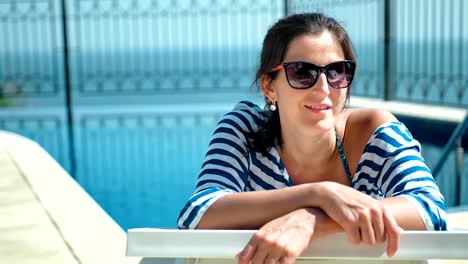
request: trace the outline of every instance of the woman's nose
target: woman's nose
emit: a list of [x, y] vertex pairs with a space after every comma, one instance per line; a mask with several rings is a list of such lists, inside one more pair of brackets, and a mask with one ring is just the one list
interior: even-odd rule
[[318, 92], [325, 93], [327, 96], [330, 92], [330, 86], [327, 80], [326, 74], [323, 72], [321, 72], [318, 77], [318, 79], [314, 86], [313, 88], [312, 86], [312, 90], [318, 93]]

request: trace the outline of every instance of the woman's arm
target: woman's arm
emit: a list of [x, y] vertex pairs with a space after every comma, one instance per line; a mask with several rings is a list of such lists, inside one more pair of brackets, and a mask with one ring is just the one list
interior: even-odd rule
[[289, 213], [297, 209], [310, 207], [314, 204], [320, 204], [314, 199], [319, 196], [315, 184], [304, 184], [292, 187], [273, 190], [233, 193], [219, 198], [204, 214], [196, 228], [201, 229], [258, 229], [266, 223], [274, 219]]
[[412, 136], [408, 129], [389, 112], [384, 110], [370, 109], [354, 109], [350, 114], [346, 124], [345, 149], [347, 156], [351, 157], [350, 164], [351, 171], [356, 171], [354, 178], [353, 188], [363, 192], [385, 198], [380, 201], [396, 219], [399, 225], [406, 230], [446, 230], [444, 198], [440, 192], [432, 176], [430, 171], [421, 155], [421, 146]]
[[381, 128], [381, 131], [375, 135], [377, 143], [383, 145], [385, 141], [388, 147], [382, 154], [385, 158], [385, 162], [380, 172], [380, 178], [377, 182], [378, 187], [386, 198], [382, 201], [386, 206], [394, 215], [404, 229], [413, 230], [447, 230], [445, 206], [445, 200], [434, 180], [430, 171], [420, 153], [421, 149], [420, 144], [412, 136], [405, 126], [401, 123], [392, 123]]
[[405, 230], [426, 230], [426, 226], [422, 220], [420, 215], [413, 204], [405, 198], [401, 197], [391, 197], [380, 200], [384, 205], [395, 218], [399, 226]]

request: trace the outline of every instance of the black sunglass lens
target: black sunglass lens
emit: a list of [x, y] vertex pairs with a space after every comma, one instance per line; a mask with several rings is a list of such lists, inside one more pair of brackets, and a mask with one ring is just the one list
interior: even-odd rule
[[308, 88], [312, 86], [315, 82], [318, 76], [318, 71], [312, 65], [299, 62], [295, 63], [288, 64], [286, 68], [286, 72], [289, 83], [293, 88], [302, 89]]
[[327, 68], [326, 74], [327, 76], [328, 81], [330, 85], [336, 88], [345, 88], [349, 86], [353, 78], [354, 74], [354, 64], [350, 62], [343, 61], [330, 64]]

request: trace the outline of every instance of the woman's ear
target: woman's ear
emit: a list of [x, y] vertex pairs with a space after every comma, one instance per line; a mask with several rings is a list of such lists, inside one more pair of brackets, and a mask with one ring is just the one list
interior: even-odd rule
[[264, 74], [261, 79], [261, 84], [260, 82], [261, 89], [264, 95], [268, 100], [270, 102], [275, 102], [277, 101], [277, 97], [276, 92], [272, 86], [272, 79], [266, 74]]

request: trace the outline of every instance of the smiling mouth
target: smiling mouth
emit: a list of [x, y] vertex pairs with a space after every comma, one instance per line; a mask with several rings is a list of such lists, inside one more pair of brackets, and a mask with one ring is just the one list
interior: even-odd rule
[[305, 105], [306, 108], [314, 110], [327, 110], [331, 108], [330, 106], [320, 105], [322, 106], [313, 106]]

